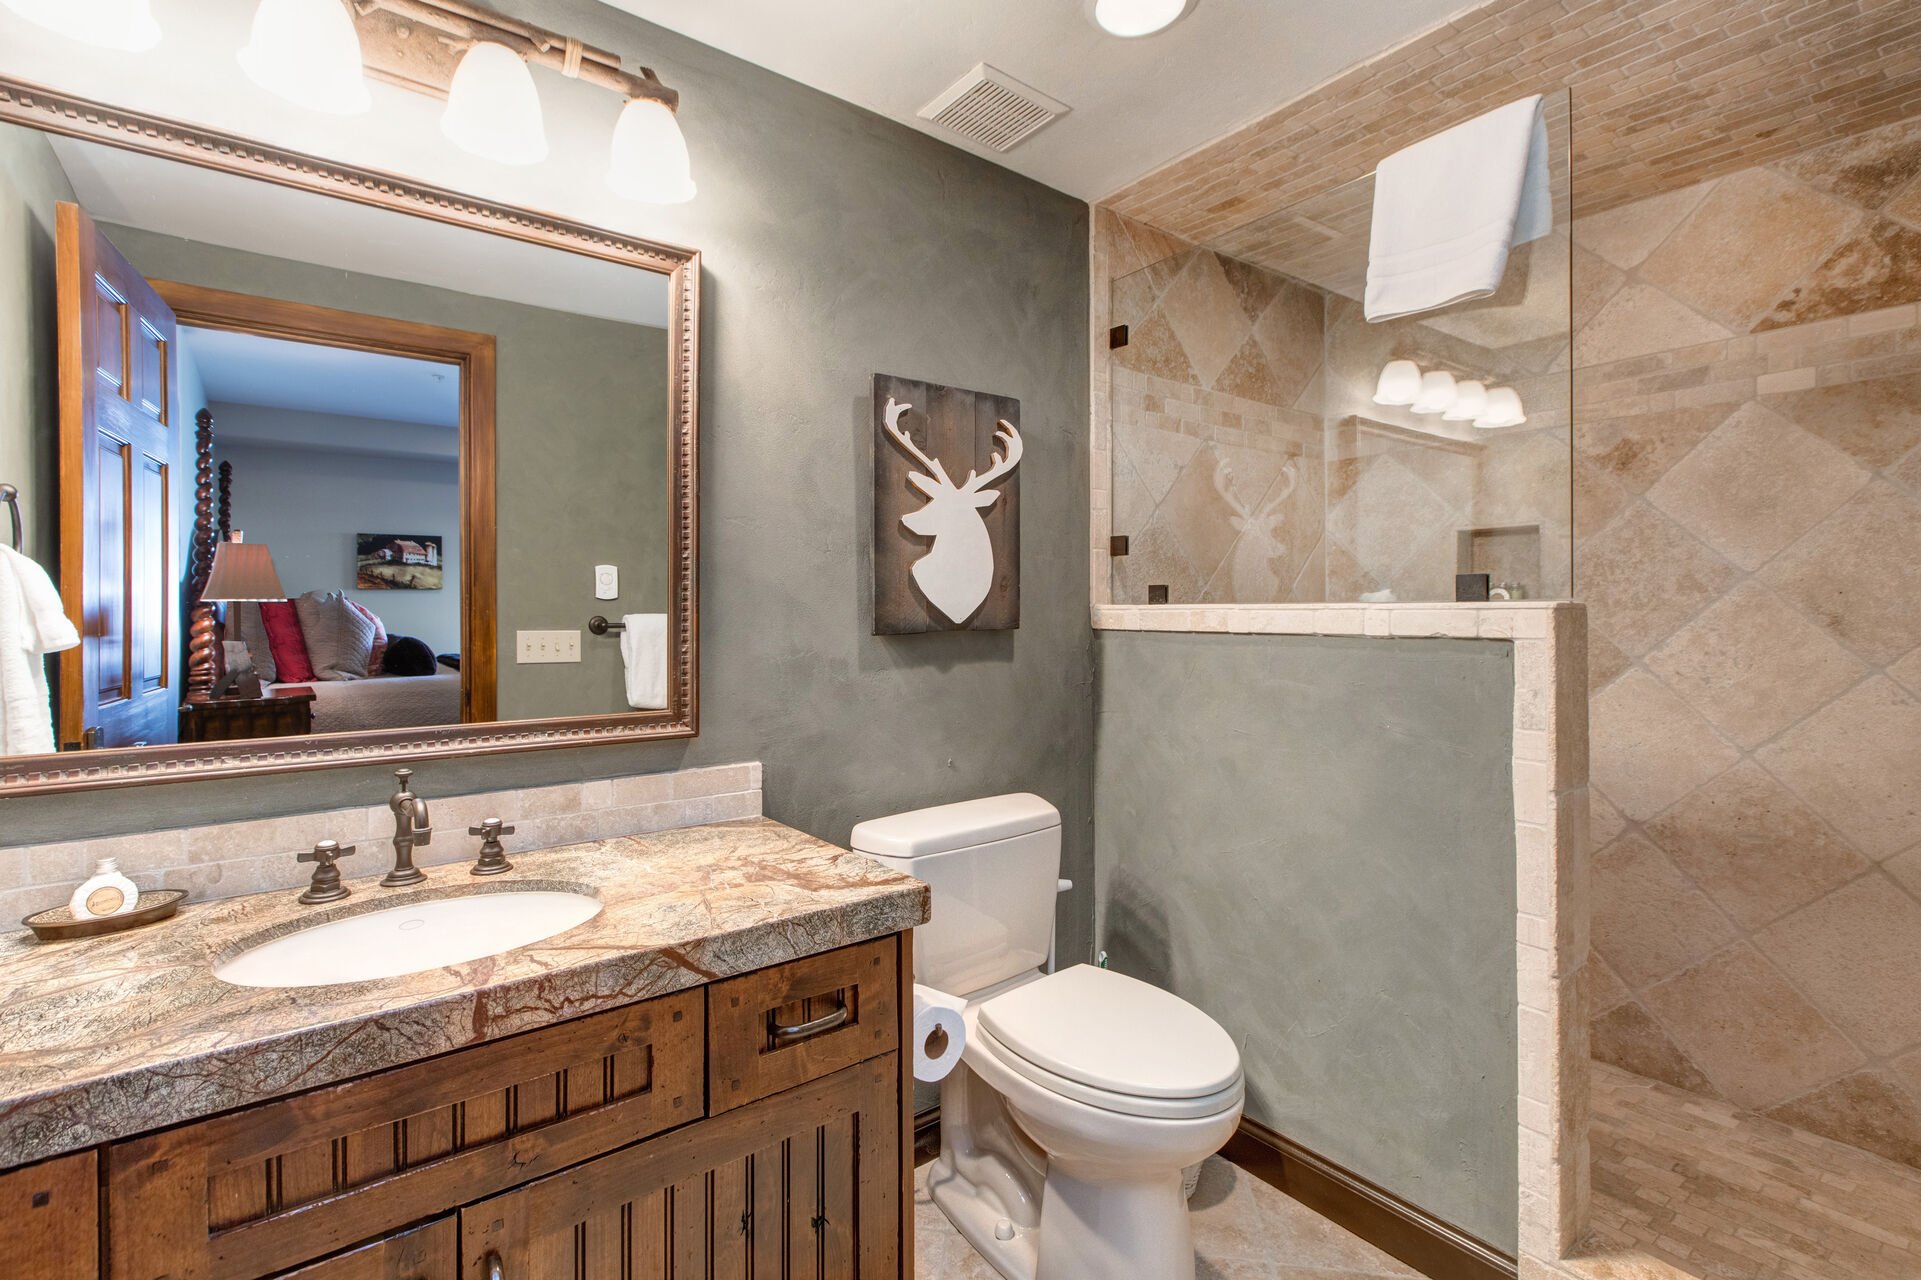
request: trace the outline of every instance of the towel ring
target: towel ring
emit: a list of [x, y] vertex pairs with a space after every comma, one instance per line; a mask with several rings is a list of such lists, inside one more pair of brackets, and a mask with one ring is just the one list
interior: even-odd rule
[[587, 625], [589, 632], [597, 636], [601, 636], [614, 632], [624, 631], [625, 623], [612, 621], [601, 615], [594, 615], [589, 620]]
[[24, 553], [23, 524], [18, 499], [18, 491], [13, 485], [0, 483], [0, 502], [4, 502], [9, 511], [11, 531], [11, 548], [16, 552]]

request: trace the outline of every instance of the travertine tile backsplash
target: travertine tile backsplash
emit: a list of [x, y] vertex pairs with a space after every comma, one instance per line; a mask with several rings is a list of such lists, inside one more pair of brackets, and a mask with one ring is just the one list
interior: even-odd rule
[[[0, 849], [0, 929], [12, 928], [23, 916], [62, 903], [100, 857], [113, 857], [140, 888], [184, 888], [197, 900], [296, 888], [308, 880], [313, 867], [296, 862], [296, 855], [324, 838], [359, 847], [357, 853], [340, 864], [348, 879], [385, 871], [391, 862], [392, 811], [383, 803], [269, 819], [170, 829], [117, 837]], [[762, 813], [762, 765], [754, 762], [527, 789], [428, 798], [434, 831], [433, 842], [416, 850], [415, 862], [423, 867], [470, 862], [478, 855], [479, 839], [467, 831], [486, 817], [500, 817], [516, 829], [505, 841], [509, 855], [583, 841], [758, 816]]]

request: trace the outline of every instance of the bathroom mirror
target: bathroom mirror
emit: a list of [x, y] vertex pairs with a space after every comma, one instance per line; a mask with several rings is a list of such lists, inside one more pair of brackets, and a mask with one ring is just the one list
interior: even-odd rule
[[[0, 794], [692, 734], [696, 729], [694, 548], [698, 254], [0, 80], [0, 474], [20, 515], [12, 582], [43, 569], [51, 591], [14, 605], [10, 625], [39, 637], [0, 679], [12, 682], [0, 734]], [[37, 666], [48, 675], [45, 722], [31, 678]]]

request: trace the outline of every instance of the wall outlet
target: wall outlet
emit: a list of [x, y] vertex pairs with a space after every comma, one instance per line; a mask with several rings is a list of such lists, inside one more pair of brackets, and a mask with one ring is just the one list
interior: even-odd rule
[[556, 663], [577, 663], [581, 661], [581, 633], [577, 630], [516, 631], [516, 662], [523, 664]]

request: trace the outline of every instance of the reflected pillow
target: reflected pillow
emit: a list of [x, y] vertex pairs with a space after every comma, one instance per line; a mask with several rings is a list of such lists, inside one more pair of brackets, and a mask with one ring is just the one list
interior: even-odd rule
[[277, 683], [305, 683], [316, 679], [302, 632], [301, 622], [293, 602], [289, 601], [260, 602], [259, 608], [267, 639]]
[[396, 636], [391, 639], [386, 653], [383, 670], [386, 675], [407, 677], [428, 676], [436, 673], [436, 661], [431, 649], [423, 640], [408, 636]]
[[374, 636], [372, 650], [367, 659], [366, 670], [370, 676], [382, 672], [385, 652], [389, 642], [389, 638], [383, 621], [367, 607], [349, 597], [346, 601], [350, 608], [365, 616], [374, 626]]
[[246, 601], [230, 606], [227, 616], [229, 634], [243, 646], [251, 657], [254, 669], [264, 684], [271, 684], [279, 679], [268, 634], [265, 627], [260, 602]]
[[371, 615], [352, 606], [341, 591], [321, 593], [308, 592], [294, 601], [312, 668], [321, 680], [351, 680], [366, 678], [375, 635], [375, 626]]

